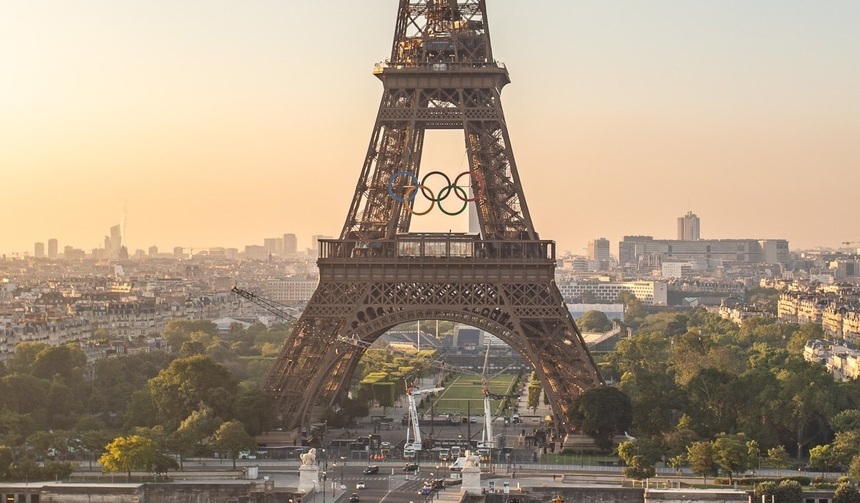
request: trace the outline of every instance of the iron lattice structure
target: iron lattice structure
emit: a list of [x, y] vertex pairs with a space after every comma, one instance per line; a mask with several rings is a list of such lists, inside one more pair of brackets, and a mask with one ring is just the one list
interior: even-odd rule
[[[275, 399], [280, 425], [290, 429], [306, 425], [316, 405], [335, 405], [346, 393], [364, 346], [338, 343], [338, 337], [351, 337], [369, 344], [397, 324], [423, 320], [445, 320], [467, 324], [490, 332], [514, 348], [533, 367], [549, 399], [557, 426], [562, 424], [574, 398], [584, 390], [602, 383], [599, 373], [555, 283], [555, 243], [540, 240], [532, 224], [516, 168], [500, 100], [501, 89], [510, 82], [507, 69], [493, 59], [484, 0], [400, 0], [391, 58], [375, 66], [374, 73], [383, 83], [384, 90], [367, 154], [340, 238], [320, 241], [320, 283], [266, 380], [265, 387]], [[417, 234], [408, 232], [414, 211], [408, 195], [425, 190], [418, 183], [425, 132], [434, 129], [463, 129], [469, 168], [468, 188], [448, 187], [464, 201], [467, 188], [476, 210], [481, 234]]]

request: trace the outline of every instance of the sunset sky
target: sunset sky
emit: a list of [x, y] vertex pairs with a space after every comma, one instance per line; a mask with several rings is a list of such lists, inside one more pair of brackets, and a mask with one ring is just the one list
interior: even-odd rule
[[[389, 56], [398, 1], [188, 0], [3, 0], [0, 11], [0, 254], [33, 252], [33, 244], [51, 239], [90, 251], [125, 214], [128, 249], [260, 245], [263, 238], [297, 233], [301, 248], [309, 246], [311, 234], [340, 234], [371, 134], [383, 87], [371, 73], [373, 64]], [[534, 224], [543, 239], [556, 239], [560, 249], [582, 254], [589, 239], [610, 238], [614, 255], [623, 234], [676, 238], [676, 218], [691, 210], [700, 216], [702, 238], [786, 238], [793, 250], [860, 240], [856, 206], [860, 160], [860, 6], [856, 0], [817, 2], [790, 0], [657, 0], [651, 1], [487, 0], [494, 57], [508, 66], [512, 82], [501, 94], [512, 145]], [[464, 168], [462, 132], [428, 133], [424, 166], [455, 174]], [[462, 218], [414, 221], [413, 230], [466, 230]]]

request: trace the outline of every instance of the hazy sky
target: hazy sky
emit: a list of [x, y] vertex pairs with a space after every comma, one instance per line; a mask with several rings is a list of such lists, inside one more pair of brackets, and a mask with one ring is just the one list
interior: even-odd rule
[[[397, 1], [90, 0], [84, 1], [3, 0], [0, 11], [0, 253], [32, 251], [34, 242], [52, 239], [88, 250], [101, 246], [110, 226], [120, 222], [125, 207], [128, 249], [218, 246], [240, 247], [290, 232], [307, 248], [311, 234], [339, 235], [364, 158], [383, 88], [371, 73], [373, 63], [389, 56]], [[502, 95], [514, 153], [534, 223], [542, 238], [557, 240], [560, 249], [581, 253], [590, 239], [606, 236], [617, 254], [617, 241], [627, 233], [675, 239], [677, 218], [690, 209], [700, 216], [702, 238], [787, 238], [792, 249], [860, 240], [856, 212], [860, 143], [860, 1], [769, 0], [667, 1], [487, 0], [495, 57], [507, 65], [512, 81]], [[464, 168], [462, 132], [428, 133], [424, 167], [455, 173]], [[463, 220], [449, 217], [435, 221], [414, 220], [413, 230], [465, 230]]]

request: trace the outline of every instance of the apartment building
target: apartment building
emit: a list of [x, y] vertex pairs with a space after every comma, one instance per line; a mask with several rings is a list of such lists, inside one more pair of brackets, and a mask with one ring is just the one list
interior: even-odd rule
[[571, 303], [580, 298], [584, 292], [591, 292], [598, 299], [609, 301], [614, 301], [622, 291], [630, 292], [645, 305], [666, 305], [668, 300], [668, 288], [665, 282], [646, 281], [616, 282], [584, 281], [561, 280], [557, 281], [557, 285], [566, 302]]

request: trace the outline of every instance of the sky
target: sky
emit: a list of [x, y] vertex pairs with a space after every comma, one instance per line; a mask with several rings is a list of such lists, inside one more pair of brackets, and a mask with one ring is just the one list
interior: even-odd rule
[[[366, 153], [382, 91], [371, 67], [389, 56], [398, 1], [393, 0], [296, 2], [291, 0], [90, 0], [86, 1], [6, 0], [0, 3], [0, 254], [33, 254], [33, 244], [57, 237], [59, 243], [89, 250], [101, 247], [110, 227], [124, 221], [128, 249], [241, 247], [292, 232], [298, 236], [300, 248], [309, 247], [311, 234], [339, 236]], [[676, 219], [691, 210], [701, 218], [701, 238], [784, 238], [793, 250], [860, 240], [855, 205], [860, 152], [860, 2], [775, 0], [536, 1], [486, 0], [494, 57], [507, 65], [512, 80], [501, 96], [518, 170], [534, 224], [542, 239], [556, 240], [559, 249], [582, 254], [589, 240], [605, 236], [617, 254], [617, 241], [627, 234], [676, 239]], [[426, 140], [423, 166], [456, 174], [465, 166], [462, 132], [430, 132]], [[413, 219], [412, 231], [466, 230], [463, 217]]]

